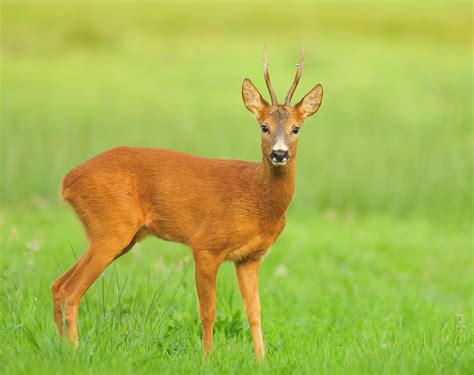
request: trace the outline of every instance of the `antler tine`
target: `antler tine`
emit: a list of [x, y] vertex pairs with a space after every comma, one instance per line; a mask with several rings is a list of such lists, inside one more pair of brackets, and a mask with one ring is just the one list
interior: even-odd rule
[[291, 86], [285, 99], [285, 106], [289, 106], [293, 95], [295, 91], [301, 77], [304, 60], [304, 48], [303, 46], [301, 52], [300, 61], [298, 65], [297, 63], [297, 69], [293, 84]]
[[266, 83], [267, 87], [271, 97], [272, 105], [277, 105], [278, 103], [277, 97], [275, 92], [271, 84], [268, 67], [269, 65], [267, 54], [267, 49], [265, 44], [264, 49], [264, 76]]

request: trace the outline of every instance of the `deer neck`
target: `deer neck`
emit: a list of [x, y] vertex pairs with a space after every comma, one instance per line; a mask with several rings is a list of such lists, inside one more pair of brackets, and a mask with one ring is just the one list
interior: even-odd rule
[[258, 195], [257, 200], [260, 213], [266, 217], [280, 219], [285, 213], [290, 204], [293, 197], [295, 187], [296, 163], [294, 159], [290, 160], [286, 166], [280, 167], [273, 166], [265, 157], [257, 168], [257, 173]]

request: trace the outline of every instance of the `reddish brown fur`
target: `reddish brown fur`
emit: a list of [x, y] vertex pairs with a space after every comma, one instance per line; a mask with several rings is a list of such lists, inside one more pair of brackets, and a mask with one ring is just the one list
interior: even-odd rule
[[[76, 318], [80, 300], [88, 288], [111, 262], [125, 253], [138, 241], [150, 234], [166, 240], [182, 243], [191, 247], [195, 262], [195, 276], [202, 324], [204, 353], [212, 352], [212, 335], [215, 313], [215, 281], [219, 265], [226, 260], [235, 262], [239, 285], [250, 324], [256, 356], [262, 359], [264, 351], [260, 322], [260, 307], [258, 295], [258, 269], [262, 258], [269, 250], [285, 226], [285, 214], [294, 194], [296, 159], [296, 137], [287, 134], [290, 156], [288, 164], [283, 167], [274, 167], [269, 159], [272, 131], [281, 126], [288, 134], [296, 123], [299, 127], [305, 118], [316, 111], [321, 102], [322, 88], [318, 85], [295, 107], [267, 104], [249, 80], [245, 80], [243, 86], [244, 101], [248, 109], [255, 114], [260, 124], [266, 124], [270, 129], [269, 134], [262, 134], [262, 161], [258, 163], [232, 160], [209, 159], [168, 150], [124, 147], [113, 148], [89, 160], [70, 171], [63, 180], [62, 197], [72, 205], [85, 228], [89, 243], [88, 249], [75, 265], [52, 285], [56, 324], [62, 335], [64, 320], [69, 338], [73, 343], [78, 343]], [[318, 99], [311, 104], [304, 101], [312, 96]]]

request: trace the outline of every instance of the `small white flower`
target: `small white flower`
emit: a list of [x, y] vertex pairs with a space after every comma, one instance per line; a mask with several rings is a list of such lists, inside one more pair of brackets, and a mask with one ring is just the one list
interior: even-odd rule
[[155, 269], [160, 273], [165, 273], [167, 268], [162, 257], [159, 257], [155, 264]]
[[288, 271], [285, 265], [283, 264], [278, 264], [276, 268], [274, 273], [276, 277], [280, 277], [281, 278], [287, 276], [288, 272]]
[[36, 252], [40, 250], [41, 246], [41, 242], [38, 238], [34, 238], [26, 243], [26, 248], [32, 252]]

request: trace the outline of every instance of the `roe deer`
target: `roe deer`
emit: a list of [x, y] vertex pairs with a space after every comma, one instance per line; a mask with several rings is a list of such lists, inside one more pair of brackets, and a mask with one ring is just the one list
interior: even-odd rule
[[320, 106], [323, 93], [322, 85], [318, 84], [295, 106], [289, 105], [302, 73], [304, 54], [303, 49], [295, 77], [283, 104], [279, 104], [269, 76], [266, 48], [264, 54], [264, 76], [271, 98], [271, 106], [248, 78], [243, 81], [242, 94], [245, 107], [255, 115], [261, 129], [262, 162], [211, 159], [163, 149], [126, 147], [117, 147], [98, 155], [75, 168], [66, 175], [62, 184], [62, 198], [72, 206], [85, 228], [89, 245], [76, 264], [53, 283], [52, 288], [55, 321], [62, 336], [64, 322], [70, 342], [78, 346], [77, 313], [81, 299], [87, 290], [109, 264], [130, 250], [136, 242], [149, 235], [190, 246], [195, 264], [195, 278], [202, 331], [204, 356], [211, 354], [213, 346], [213, 330], [216, 308], [216, 277], [220, 264], [225, 260], [234, 261], [239, 287], [250, 326], [256, 358], [264, 358], [264, 346], [262, 338], [258, 289], [258, 273], [261, 260], [275, 242], [285, 226], [286, 212], [294, 194], [298, 132], [305, 118], [314, 114]]

